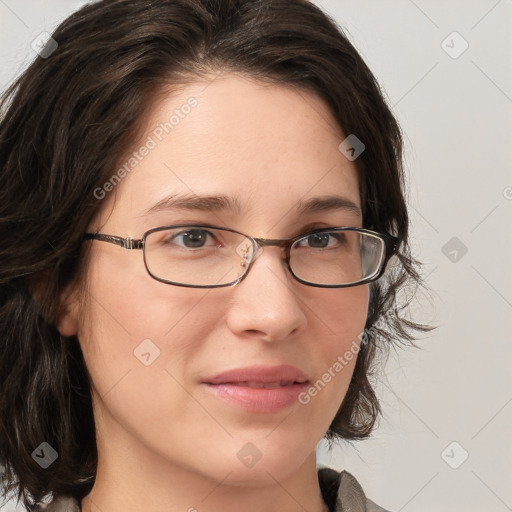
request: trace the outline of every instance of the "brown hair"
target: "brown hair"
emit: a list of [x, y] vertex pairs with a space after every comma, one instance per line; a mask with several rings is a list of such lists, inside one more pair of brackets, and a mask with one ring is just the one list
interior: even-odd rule
[[[134, 142], [139, 122], [163, 86], [178, 86], [221, 71], [242, 73], [255, 79], [287, 84], [317, 93], [329, 106], [345, 134], [355, 134], [367, 147], [355, 162], [359, 175], [364, 227], [396, 234], [400, 247], [392, 271], [372, 286], [366, 332], [347, 394], [325, 438], [362, 439], [369, 435], [381, 410], [369, 378], [392, 342], [413, 341], [413, 331], [428, 329], [403, 318], [396, 295], [408, 283], [419, 284], [418, 262], [411, 257], [408, 241], [408, 216], [404, 196], [401, 132], [371, 72], [337, 24], [308, 0], [106, 0], [87, 5], [64, 21], [52, 36], [59, 48], [45, 58], [39, 56], [5, 93], [1, 102], [0, 147], [0, 463], [5, 464], [4, 497], [15, 488], [27, 509], [47, 495], [71, 495], [80, 500], [91, 491], [96, 473], [97, 455], [89, 375], [77, 340], [62, 337], [55, 327], [63, 288], [83, 278], [86, 259], [82, 242], [83, 232], [102, 204], [93, 192], [110, 178], [121, 158]], [[44, 471], [30, 455], [44, 441], [59, 452], [49, 471]], [[37, 301], [33, 296], [36, 289], [41, 291]]]

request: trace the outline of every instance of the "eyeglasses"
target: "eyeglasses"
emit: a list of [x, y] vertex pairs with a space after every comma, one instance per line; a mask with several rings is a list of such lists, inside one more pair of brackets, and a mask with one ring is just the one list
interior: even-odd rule
[[84, 239], [102, 241], [118, 245], [126, 249], [138, 249], [143, 251], [143, 259], [149, 275], [156, 280], [172, 285], [199, 288], [214, 288], [235, 285], [243, 280], [260, 251], [266, 246], [276, 246], [284, 249], [287, 267], [294, 278], [302, 284], [315, 287], [336, 288], [350, 287], [377, 280], [383, 275], [388, 260], [397, 251], [398, 239], [386, 233], [378, 233], [364, 228], [342, 227], [316, 229], [289, 239], [274, 239], [254, 238], [229, 228], [205, 225], [181, 224], [150, 229], [143, 234], [141, 239], [123, 238], [114, 235], [86, 233]]

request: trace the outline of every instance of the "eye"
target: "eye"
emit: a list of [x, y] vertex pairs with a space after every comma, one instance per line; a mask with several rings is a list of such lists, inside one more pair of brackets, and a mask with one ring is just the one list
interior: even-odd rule
[[187, 248], [193, 249], [202, 248], [208, 246], [221, 246], [218, 242], [216, 243], [214, 235], [210, 231], [202, 229], [192, 229], [175, 234], [169, 238], [168, 243], [172, 243]]
[[304, 247], [316, 249], [331, 248], [338, 246], [342, 243], [345, 237], [344, 232], [338, 232], [326, 231], [312, 234], [307, 236], [296, 243], [296, 247]]

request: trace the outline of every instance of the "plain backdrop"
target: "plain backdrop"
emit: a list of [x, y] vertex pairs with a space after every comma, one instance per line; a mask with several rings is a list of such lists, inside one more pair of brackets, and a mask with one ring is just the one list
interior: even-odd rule
[[[417, 319], [438, 324], [438, 329], [421, 340], [420, 348], [394, 351], [377, 386], [385, 415], [370, 439], [356, 443], [341, 443], [330, 452], [322, 441], [318, 448], [319, 464], [347, 470], [358, 478], [369, 498], [394, 512], [469, 511], [503, 512], [512, 509], [512, 444], [509, 440], [512, 420], [511, 333], [512, 321], [512, 241], [512, 65], [512, 0], [317, 0], [318, 4], [331, 14], [351, 39], [379, 80], [405, 134], [408, 183], [415, 254], [424, 261], [424, 275], [432, 293], [419, 296], [413, 307]], [[30, 44], [42, 31], [50, 32], [70, 13], [85, 3], [77, 0], [0, 0], [0, 86], [2, 90], [36, 56]], [[11, 502], [0, 508], [2, 512], [18, 510]]]

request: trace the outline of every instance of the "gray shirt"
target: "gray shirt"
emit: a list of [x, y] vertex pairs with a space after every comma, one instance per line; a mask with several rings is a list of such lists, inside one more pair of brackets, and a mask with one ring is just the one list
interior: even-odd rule
[[328, 506], [330, 512], [389, 512], [376, 504], [367, 498], [361, 486], [355, 477], [346, 471], [339, 472], [331, 468], [323, 467], [318, 469], [318, 475], [321, 492], [324, 500]]

